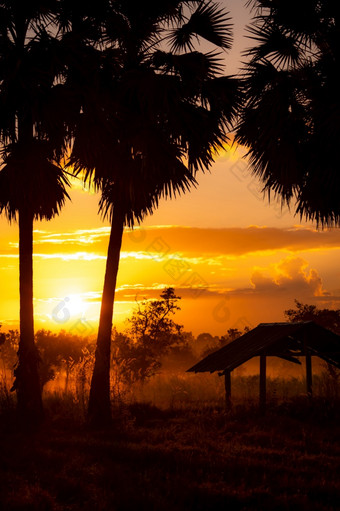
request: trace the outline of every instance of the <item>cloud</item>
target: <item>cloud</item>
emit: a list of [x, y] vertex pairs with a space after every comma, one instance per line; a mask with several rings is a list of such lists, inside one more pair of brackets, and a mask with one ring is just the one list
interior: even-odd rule
[[99, 243], [104, 239], [107, 239], [110, 233], [110, 227], [103, 227], [101, 228], [85, 230], [77, 230], [72, 232], [60, 233], [47, 233], [44, 231], [35, 231], [36, 235], [34, 241], [34, 245], [64, 244], [77, 245], [86, 245], [90, 244]]
[[277, 280], [278, 285], [288, 288], [302, 288], [304, 287], [312, 292], [313, 296], [324, 296], [330, 294], [323, 289], [322, 280], [316, 269], [308, 269], [308, 262], [300, 257], [290, 257], [292, 258], [287, 258], [280, 262], [277, 266], [278, 275]]
[[130, 231], [125, 234], [123, 242], [123, 250], [128, 251], [140, 250], [163, 256], [169, 253], [179, 252], [184, 255], [197, 254], [221, 254], [233, 256], [238, 256], [256, 252], [284, 250], [295, 252], [306, 250], [315, 250], [331, 248], [340, 248], [340, 231], [335, 229], [320, 231], [308, 228], [295, 227], [289, 228], [278, 228], [251, 226], [246, 228], [223, 228], [219, 229], [169, 226], [165, 227], [157, 227], [141, 228], [135, 231]]
[[48, 254], [40, 253], [34, 254], [34, 258], [47, 259], [60, 259], [64, 261], [72, 261], [70, 260], [79, 261], [105, 260], [106, 260], [106, 256], [95, 253], [89, 252], [76, 252], [72, 253], [52, 253]]
[[167, 283], [156, 283], [150, 286], [146, 286], [142, 284], [120, 286], [116, 291], [115, 298], [119, 301], [131, 301], [148, 299], [158, 299], [163, 290], [168, 287], [174, 287], [176, 295], [180, 296], [183, 299], [190, 299], [205, 298], [203, 299], [216, 298], [221, 299], [225, 290], [216, 289], [197, 285], [177, 286], [171, 286]]
[[276, 295], [288, 295], [292, 297], [297, 297], [301, 296], [308, 297], [331, 297], [330, 293], [324, 289], [321, 277], [316, 269], [309, 267], [309, 263], [301, 257], [290, 256], [280, 261], [279, 263], [270, 265], [268, 268], [256, 268], [252, 274], [250, 281], [252, 288], [238, 289], [229, 292], [233, 296], [242, 294], [253, 295], [262, 295], [265, 297]]
[[[122, 257], [132, 256], [147, 259], [161, 260], [172, 254], [176, 254], [205, 262], [210, 257], [210, 264], [214, 264], [212, 259], [220, 256], [235, 258], [240, 256], [262, 252], [288, 251], [293, 252], [340, 248], [340, 231], [336, 229], [326, 229], [322, 231], [297, 226], [289, 228], [278, 228], [251, 226], [244, 228], [201, 228], [174, 226], [155, 226], [151, 227], [142, 227], [126, 231], [123, 236]], [[41, 254], [82, 252], [89, 250], [106, 257], [110, 227], [99, 228], [60, 233], [41, 231], [35, 231], [34, 240], [36, 251]], [[17, 253], [18, 249], [17, 243], [11, 242], [1, 250], [3, 255]]]

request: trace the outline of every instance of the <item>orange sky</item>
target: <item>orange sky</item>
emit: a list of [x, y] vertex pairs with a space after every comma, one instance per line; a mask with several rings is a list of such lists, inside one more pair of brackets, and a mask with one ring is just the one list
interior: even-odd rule
[[[224, 334], [229, 327], [253, 326], [262, 321], [283, 321], [283, 310], [294, 305], [294, 298], [307, 303], [315, 303], [321, 307], [339, 307], [340, 295], [340, 273], [338, 266], [340, 251], [340, 233], [338, 229], [317, 231], [313, 225], [302, 222], [277, 204], [268, 204], [262, 197], [259, 184], [248, 172], [242, 149], [221, 154], [210, 173], [198, 176], [199, 187], [191, 193], [172, 201], [163, 201], [153, 216], [147, 218], [139, 229], [125, 232], [116, 298], [115, 323], [120, 328], [124, 328], [124, 321], [133, 308], [136, 299], [158, 297], [164, 286], [173, 286], [182, 298], [182, 309], [176, 319], [195, 334], [208, 331], [214, 334]], [[49, 222], [36, 222], [34, 237], [35, 328], [67, 329], [77, 333], [94, 334], [98, 318], [109, 231], [108, 223], [101, 221], [97, 214], [98, 197], [83, 189], [80, 183], [76, 181], [71, 194], [73, 203], [68, 203], [59, 217]], [[18, 303], [18, 227], [14, 224], [10, 226], [4, 218], [0, 218], [1, 239], [0, 246], [0, 322], [5, 326], [17, 326], [19, 313]], [[245, 20], [241, 2], [228, 2], [237, 27], [236, 47], [227, 63], [227, 73], [237, 70]]]
[[[261, 321], [283, 320], [283, 309], [293, 306], [294, 298], [321, 306], [337, 306], [340, 294], [340, 274], [338, 267], [340, 248], [340, 234], [338, 229], [318, 231], [311, 225], [301, 224], [286, 210], [266, 203], [254, 191], [258, 184], [242, 170], [242, 159], [238, 162], [241, 169], [240, 175], [236, 173], [237, 158], [225, 155], [219, 158], [211, 174], [200, 176], [200, 186], [192, 193], [172, 201], [163, 201], [158, 211], [134, 231], [125, 231], [118, 283], [115, 323], [121, 328], [136, 299], [157, 297], [164, 286], [174, 286], [182, 299], [182, 309], [177, 318], [186, 328], [197, 334], [203, 331], [222, 334], [230, 327], [256, 324]], [[37, 328], [43, 326], [54, 329], [64, 328], [75, 332], [94, 333], [98, 317], [109, 231], [108, 223], [101, 221], [97, 214], [97, 195], [87, 193], [77, 182], [72, 192], [72, 203], [67, 204], [61, 216], [50, 222], [40, 222], [35, 225], [34, 241], [35, 311]], [[16, 225], [10, 226], [1, 218], [0, 276], [2, 284], [0, 302], [0, 321], [7, 325], [16, 324], [18, 316], [18, 230]]]

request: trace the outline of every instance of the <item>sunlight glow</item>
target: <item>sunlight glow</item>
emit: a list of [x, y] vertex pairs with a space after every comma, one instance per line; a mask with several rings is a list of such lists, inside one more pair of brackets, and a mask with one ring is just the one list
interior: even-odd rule
[[88, 303], [85, 301], [83, 299], [79, 294], [70, 294], [72, 295], [68, 295], [68, 296], [65, 300], [68, 298], [66, 305], [69, 311], [71, 316], [84, 316], [88, 308]]

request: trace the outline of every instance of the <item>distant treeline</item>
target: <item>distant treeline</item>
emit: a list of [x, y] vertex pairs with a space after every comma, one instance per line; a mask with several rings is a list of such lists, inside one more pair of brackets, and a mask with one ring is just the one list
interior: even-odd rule
[[[140, 302], [127, 322], [127, 328], [121, 332], [113, 328], [111, 347], [111, 365], [119, 381], [128, 384], [139, 382], [144, 383], [151, 377], [165, 369], [174, 368], [184, 371], [200, 359], [213, 352], [247, 332], [250, 327], [245, 327], [242, 331], [237, 328], [229, 328], [223, 336], [215, 336], [207, 332], [195, 336], [190, 332], [184, 331], [183, 326], [175, 322], [173, 317], [180, 308], [178, 304], [181, 297], [176, 296], [173, 288], [167, 288], [162, 292], [159, 300]], [[96, 341], [92, 338], [73, 334], [64, 330], [57, 333], [42, 329], [36, 332], [35, 339], [40, 355], [39, 369], [41, 386], [54, 379], [58, 373], [65, 372], [65, 389], [67, 390], [69, 377], [76, 366], [93, 366]], [[285, 317], [290, 321], [303, 321], [312, 320], [340, 335], [340, 310], [320, 309], [313, 305], [302, 304], [296, 300], [296, 308], [285, 310]], [[18, 330], [10, 330], [6, 333], [0, 333], [0, 356], [2, 369], [7, 371], [15, 368], [20, 337]]]

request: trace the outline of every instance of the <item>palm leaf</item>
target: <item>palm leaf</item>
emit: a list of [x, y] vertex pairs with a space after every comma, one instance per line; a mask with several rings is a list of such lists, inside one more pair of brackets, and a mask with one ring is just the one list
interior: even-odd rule
[[289, 67], [298, 64], [301, 58], [301, 51], [300, 46], [293, 35], [287, 30], [283, 30], [276, 26], [272, 27], [267, 25], [265, 26], [248, 28], [249, 37], [256, 42], [257, 45], [243, 52], [245, 56], [250, 56], [253, 62], [264, 60], [273, 62], [274, 65], [281, 67]]
[[173, 31], [169, 37], [172, 51], [185, 50], [194, 50], [193, 39], [196, 37], [201, 37], [220, 48], [227, 49], [231, 49], [232, 37], [230, 18], [227, 12], [216, 4], [209, 2], [201, 2], [186, 23]]
[[33, 213], [35, 219], [50, 219], [59, 213], [69, 196], [66, 189], [69, 184], [68, 180], [60, 167], [52, 163], [48, 158], [49, 149], [46, 143], [34, 141], [27, 147], [16, 145], [5, 159], [5, 164], [0, 172], [0, 212], [4, 211], [9, 220], [15, 220], [19, 211], [26, 210]]
[[152, 62], [156, 69], [162, 69], [164, 73], [173, 73], [176, 75], [180, 76], [183, 81], [198, 82], [212, 78], [221, 73], [223, 69], [222, 60], [219, 53], [213, 52], [209, 52], [204, 54], [196, 51], [182, 54], [175, 54], [171, 52], [165, 52], [158, 50], [160, 51], [155, 52], [152, 58]]

